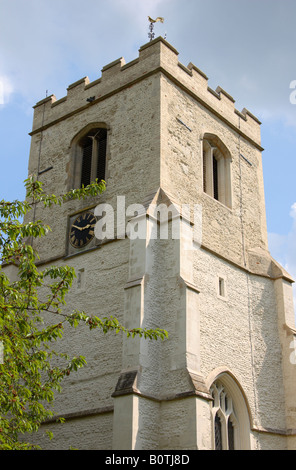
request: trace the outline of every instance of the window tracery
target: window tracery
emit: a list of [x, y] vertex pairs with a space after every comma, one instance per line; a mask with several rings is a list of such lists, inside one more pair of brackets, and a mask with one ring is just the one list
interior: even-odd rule
[[238, 422], [236, 416], [232, 399], [221, 382], [217, 381], [212, 386], [210, 390], [213, 400], [213, 406], [212, 410], [213, 418], [214, 440], [214, 446], [215, 450], [234, 450], [236, 446], [237, 435], [238, 431]]

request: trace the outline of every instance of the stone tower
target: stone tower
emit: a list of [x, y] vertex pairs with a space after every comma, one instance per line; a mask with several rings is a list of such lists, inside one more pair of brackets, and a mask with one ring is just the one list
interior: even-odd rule
[[[46, 447], [65, 449], [71, 446], [86, 449], [296, 449], [295, 355], [293, 345], [296, 337], [292, 293], [292, 279], [268, 252], [260, 140], [260, 121], [246, 109], [241, 112], [235, 109], [233, 98], [219, 86], [215, 91], [208, 87], [207, 76], [191, 63], [187, 67], [178, 62], [178, 52], [162, 38], [157, 38], [140, 48], [138, 58], [127, 64], [122, 58], [103, 67], [101, 77], [92, 83], [86, 77], [70, 85], [65, 98], [48, 97], [35, 105], [29, 166], [29, 173], [38, 173], [46, 191], [59, 194], [97, 177], [105, 179], [107, 188], [102, 196], [84, 201], [70, 201], [50, 212], [39, 209], [36, 216], [50, 225], [52, 230], [38, 247], [42, 266], [67, 264], [76, 268], [77, 280], [67, 301], [67, 309], [83, 309], [98, 316], [112, 315], [128, 327], [159, 327], [168, 330], [169, 340], [156, 342], [79, 329], [66, 333], [63, 348], [86, 356], [88, 366], [70, 378], [56, 402], [55, 414], [67, 418], [64, 425], [51, 424], [55, 437]], [[90, 230], [83, 239], [75, 229], [84, 219], [91, 224], [105, 220], [106, 236], [97, 237], [98, 231]]]

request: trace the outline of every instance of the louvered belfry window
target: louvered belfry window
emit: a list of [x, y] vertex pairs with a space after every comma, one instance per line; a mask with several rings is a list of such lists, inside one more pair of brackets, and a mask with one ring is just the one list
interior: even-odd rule
[[218, 162], [214, 155], [213, 157], [213, 185], [214, 193], [213, 195], [216, 200], [219, 200], [219, 196], [218, 189], [219, 186], [218, 181]]
[[107, 137], [107, 130], [103, 128], [101, 129], [94, 129], [91, 131], [81, 140], [80, 144], [82, 151], [81, 176], [81, 187], [86, 186], [92, 182], [93, 182], [97, 177], [98, 181], [105, 180], [106, 157]]
[[96, 176], [98, 179], [98, 181], [105, 180], [105, 175], [106, 157], [107, 137], [107, 133], [105, 129], [102, 129], [103, 132], [101, 134], [100, 139], [98, 142], [98, 152], [97, 169]]
[[231, 157], [230, 153], [226, 147], [217, 136], [206, 134], [209, 137], [203, 138], [203, 152], [202, 156], [203, 160], [202, 162], [203, 168], [203, 191], [221, 203], [231, 208], [232, 204], [231, 175]]
[[203, 152], [203, 188], [204, 192], [207, 192], [207, 165], [206, 152]]
[[83, 155], [82, 158], [81, 179], [81, 187], [82, 185], [86, 186], [90, 183], [91, 179], [92, 154], [92, 140], [88, 139], [85, 143], [82, 148]]

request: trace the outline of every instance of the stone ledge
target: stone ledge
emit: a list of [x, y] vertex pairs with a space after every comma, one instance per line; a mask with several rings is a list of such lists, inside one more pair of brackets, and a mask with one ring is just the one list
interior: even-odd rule
[[296, 436], [296, 429], [286, 429], [288, 430], [283, 429], [271, 428], [266, 428], [259, 426], [253, 426], [251, 429], [252, 432], [255, 432], [275, 435], [280, 435], [284, 437], [295, 436]]
[[208, 401], [212, 401], [212, 398], [207, 388], [203, 377], [202, 376], [187, 370], [186, 371], [189, 377], [189, 383], [190, 389], [184, 392], [176, 393], [169, 395], [170, 394], [160, 395], [162, 394], [156, 395], [145, 392], [141, 392], [137, 387], [137, 382], [139, 371], [137, 370], [122, 372], [119, 377], [115, 390], [111, 396], [114, 398], [121, 396], [133, 394], [149, 400], [160, 402], [178, 400], [194, 396], [202, 398]]
[[68, 421], [69, 420], [84, 418], [92, 416], [110, 413], [114, 413], [114, 409], [113, 405], [111, 406], [107, 406], [99, 408], [84, 410], [79, 411], [70, 413], [67, 413], [55, 416], [42, 422], [43, 426], [45, 424], [58, 424], [58, 420], [62, 418]]

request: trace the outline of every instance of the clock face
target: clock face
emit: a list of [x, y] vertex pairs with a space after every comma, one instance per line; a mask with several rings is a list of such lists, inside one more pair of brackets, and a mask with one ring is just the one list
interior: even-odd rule
[[87, 212], [78, 216], [71, 225], [69, 237], [71, 245], [75, 248], [81, 248], [87, 245], [94, 237], [94, 231], [95, 225], [97, 221], [95, 216], [91, 212]]

